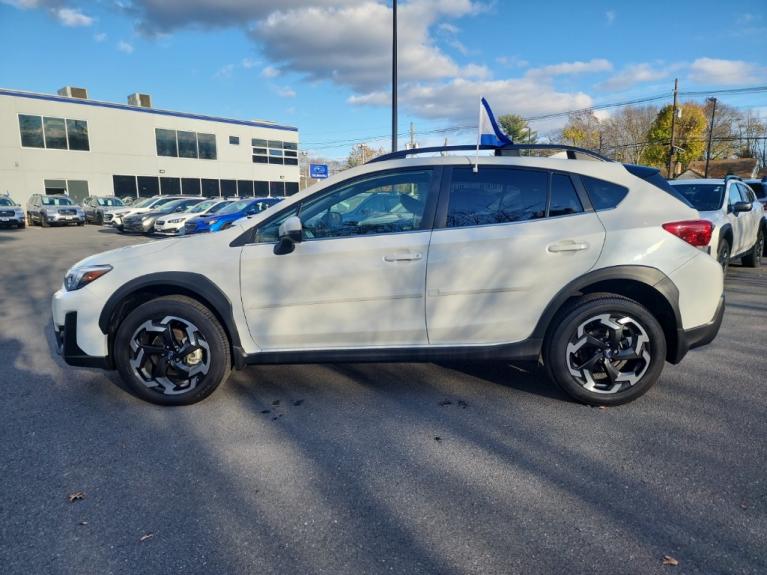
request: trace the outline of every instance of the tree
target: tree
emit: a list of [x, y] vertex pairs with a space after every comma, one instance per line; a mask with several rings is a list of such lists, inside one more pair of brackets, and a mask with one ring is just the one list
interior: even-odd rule
[[648, 146], [647, 135], [658, 112], [658, 108], [653, 106], [637, 107], [628, 106], [618, 111], [602, 123], [603, 153], [619, 161], [637, 164], [645, 163], [644, 154]]
[[[711, 159], [726, 159], [736, 156], [743, 146], [737, 139], [737, 127], [741, 117], [740, 111], [718, 100], [714, 117], [713, 137], [711, 151]], [[707, 101], [704, 108], [705, 117], [707, 122], [705, 134], [705, 138], [708, 138], [713, 102]]]
[[563, 129], [560, 136], [561, 142], [579, 147], [595, 150], [601, 149], [601, 128], [599, 119], [594, 114], [592, 110], [576, 112], [569, 115], [568, 122]]
[[364, 143], [360, 143], [353, 146], [346, 160], [346, 167], [351, 168], [365, 163], [386, 152], [383, 148], [374, 149]]
[[[690, 162], [702, 158], [706, 148], [707, 122], [703, 106], [692, 102], [685, 102], [679, 108], [682, 114], [676, 120], [674, 143], [676, 147], [674, 151], [674, 158], [685, 170]], [[649, 130], [647, 139], [650, 143], [645, 152], [645, 161], [651, 165], [662, 168], [668, 164], [671, 135], [672, 114], [673, 108], [670, 104], [660, 110]]]
[[530, 129], [529, 122], [517, 114], [507, 114], [499, 117], [498, 122], [503, 131], [516, 143], [536, 143], [538, 134]]

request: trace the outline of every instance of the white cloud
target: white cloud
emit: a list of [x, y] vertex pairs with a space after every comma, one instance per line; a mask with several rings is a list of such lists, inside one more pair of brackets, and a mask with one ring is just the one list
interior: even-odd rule
[[262, 69], [261, 75], [266, 78], [274, 78], [280, 75], [280, 70], [275, 67], [270, 65]]
[[614, 22], [616, 18], [616, 12], [613, 10], [607, 10], [605, 13], [605, 19], [608, 26], [612, 25]]
[[597, 85], [598, 89], [613, 91], [623, 90], [640, 83], [658, 80], [667, 77], [669, 73], [668, 69], [654, 69], [649, 63], [641, 63], [628, 66], [605, 81]]
[[767, 68], [761, 67], [755, 64], [740, 60], [729, 60], [703, 57], [695, 60], [690, 67], [690, 80], [700, 84], [729, 85], [746, 85], [764, 81], [767, 77]]
[[546, 76], [573, 75], [593, 73], [608, 71], [612, 70], [612, 65], [607, 59], [598, 58], [585, 62], [581, 61], [569, 62], [564, 62], [556, 64], [528, 70], [527, 74], [530, 76]]
[[293, 98], [296, 96], [296, 92], [288, 86], [273, 86], [273, 91], [278, 95], [283, 98]]
[[106, 33], [102, 32], [94, 35], [94, 40], [99, 43], [101, 43], [107, 40], [108, 36]]
[[494, 59], [497, 63], [509, 68], [524, 68], [529, 66], [529, 61], [521, 58], [515, 54], [511, 56], [499, 56]]
[[65, 26], [70, 27], [86, 27], [92, 25], [95, 20], [91, 17], [86, 15], [78, 9], [68, 8], [63, 8], [53, 9], [53, 13], [58, 21]]
[[128, 54], [132, 54], [135, 49], [133, 45], [126, 41], [122, 40], [117, 43], [117, 49], [121, 52]]
[[214, 74], [214, 78], [230, 78], [235, 68], [235, 64], [227, 64], [218, 69]]
[[241, 62], [243, 69], [250, 69], [256, 67], [259, 63], [258, 61], [245, 57]]

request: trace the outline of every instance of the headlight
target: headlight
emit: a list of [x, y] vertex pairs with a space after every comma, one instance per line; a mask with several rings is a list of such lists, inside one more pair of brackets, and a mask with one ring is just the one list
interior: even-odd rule
[[67, 291], [75, 291], [91, 283], [109, 272], [113, 269], [111, 265], [91, 265], [70, 269], [67, 273], [64, 282], [64, 286]]
[[212, 225], [216, 224], [219, 220], [217, 219], [212, 219], [208, 221], [208, 225]]
[[14, 210], [16, 215], [19, 216], [23, 216], [24, 214], [23, 210], [18, 208]]

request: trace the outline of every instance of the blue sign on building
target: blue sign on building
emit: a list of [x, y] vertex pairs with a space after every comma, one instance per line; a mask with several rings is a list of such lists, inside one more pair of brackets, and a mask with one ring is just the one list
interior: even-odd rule
[[328, 178], [328, 165], [322, 164], [310, 164], [310, 177], [314, 179], [323, 179]]

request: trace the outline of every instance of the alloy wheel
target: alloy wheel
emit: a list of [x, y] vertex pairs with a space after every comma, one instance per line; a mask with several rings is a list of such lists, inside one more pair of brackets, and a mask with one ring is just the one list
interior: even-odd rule
[[173, 316], [166, 316], [160, 321], [149, 320], [140, 325], [134, 332], [130, 340], [130, 364], [135, 376], [149, 388], [163, 395], [176, 395], [192, 391], [210, 369], [211, 357], [209, 345], [197, 327], [187, 320]]
[[723, 270], [726, 274], [729, 264], [729, 257], [730, 255], [728, 245], [723, 245], [725, 246], [720, 247], [718, 255], [718, 260]]
[[567, 368], [575, 380], [585, 389], [591, 392], [603, 394], [613, 394], [626, 390], [634, 385], [643, 377], [650, 365], [652, 358], [650, 352], [650, 339], [645, 328], [635, 319], [625, 314], [617, 313], [608, 313], [593, 316], [580, 323], [567, 345]]

